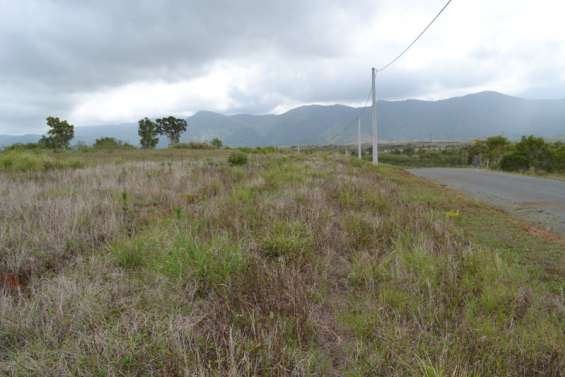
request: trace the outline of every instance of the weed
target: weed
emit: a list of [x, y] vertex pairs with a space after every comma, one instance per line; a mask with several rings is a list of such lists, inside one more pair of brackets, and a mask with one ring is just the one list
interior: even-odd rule
[[243, 153], [233, 153], [228, 157], [228, 162], [233, 166], [237, 166], [246, 165], [248, 161], [247, 155]]
[[267, 233], [260, 242], [260, 247], [264, 254], [271, 257], [275, 257], [296, 258], [311, 253], [313, 246], [313, 236], [309, 228], [303, 223], [296, 221], [291, 222], [283, 221], [276, 221], [270, 228]]

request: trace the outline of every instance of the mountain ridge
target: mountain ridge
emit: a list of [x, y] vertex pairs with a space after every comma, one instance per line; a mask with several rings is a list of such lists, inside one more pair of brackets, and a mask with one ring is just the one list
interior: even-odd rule
[[[466, 140], [500, 134], [513, 138], [528, 134], [550, 137], [562, 136], [565, 132], [565, 100], [534, 100], [511, 96], [493, 91], [485, 91], [433, 101], [413, 99], [395, 101], [379, 100], [379, 134], [382, 140], [419, 140], [433, 138]], [[201, 141], [219, 137], [226, 145], [243, 146], [350, 143], [356, 140], [357, 128], [355, 120], [360, 117], [362, 121], [362, 137], [368, 140], [370, 132], [370, 107], [353, 107], [339, 104], [327, 105], [314, 105], [298, 106], [281, 114], [239, 114], [227, 115], [205, 110], [199, 111], [187, 119], [189, 126], [188, 134], [183, 136], [182, 141]], [[95, 139], [103, 136], [114, 137], [137, 145], [137, 123], [124, 123], [113, 125], [76, 127], [74, 142], [93, 143]], [[41, 135], [26, 134], [22, 135], [0, 135], [0, 146], [21, 142], [36, 142]], [[163, 139], [159, 145], [166, 145]]]

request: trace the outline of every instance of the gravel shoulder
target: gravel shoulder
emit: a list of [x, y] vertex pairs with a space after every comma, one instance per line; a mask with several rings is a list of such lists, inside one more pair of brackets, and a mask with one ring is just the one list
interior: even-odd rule
[[517, 175], [499, 172], [465, 168], [419, 168], [409, 170], [412, 174], [429, 179], [452, 188], [465, 192], [480, 200], [484, 201], [515, 214], [522, 218], [535, 223], [554, 232], [565, 235], [565, 181], [561, 180]]

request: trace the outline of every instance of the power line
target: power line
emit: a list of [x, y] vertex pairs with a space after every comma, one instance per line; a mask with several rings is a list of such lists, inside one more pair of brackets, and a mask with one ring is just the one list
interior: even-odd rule
[[450, 4], [453, 0], [448, 0], [447, 2], [439, 12], [432, 20], [415, 39], [410, 45], [406, 48], [395, 58], [387, 64], [384, 65], [384, 66], [377, 70], [377, 72], [382, 72], [387, 69], [402, 57], [427, 31], [435, 22]]
[[[376, 71], [378, 72], [382, 72], [387, 69], [395, 63], [405, 54], [410, 50], [435, 22], [451, 3], [454, 0], [448, 0], [446, 3], [431, 21], [419, 34], [399, 55]], [[344, 124], [346, 125], [338, 133], [334, 134], [332, 144], [334, 144], [337, 138], [342, 135], [345, 130], [348, 129], [351, 124], [362, 117], [367, 109], [368, 104], [372, 91], [371, 89], [365, 102], [366, 106], [364, 106], [359, 113], [348, 122]]]

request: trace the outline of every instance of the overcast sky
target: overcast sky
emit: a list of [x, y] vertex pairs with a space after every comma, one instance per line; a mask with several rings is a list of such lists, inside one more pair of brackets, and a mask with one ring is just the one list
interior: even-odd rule
[[[154, 117], [166, 114], [187, 116], [201, 109], [226, 113], [278, 113], [302, 104], [362, 104], [367, 96], [370, 85], [370, 67], [383, 65], [402, 50], [442, 7], [446, 0], [222, 0], [0, 0], [0, 133], [45, 132], [44, 117], [54, 115], [68, 119], [78, 126], [135, 121], [144, 116]], [[492, 90], [532, 98], [565, 98], [565, 2], [561, 0], [455, 0], [418, 44], [394, 66], [377, 79], [378, 97], [384, 99], [424, 98], [437, 99], [484, 90]]]

